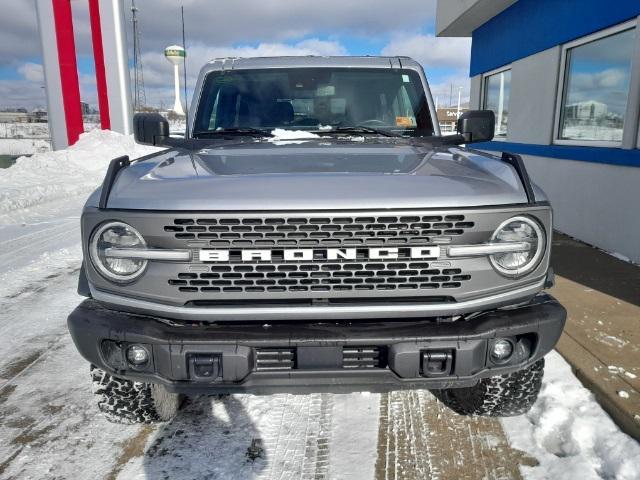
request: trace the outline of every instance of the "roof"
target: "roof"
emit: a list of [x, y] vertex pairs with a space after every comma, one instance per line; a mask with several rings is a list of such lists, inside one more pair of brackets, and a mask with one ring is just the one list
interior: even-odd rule
[[208, 62], [209, 70], [224, 69], [265, 68], [292, 67], [358, 67], [381, 68], [419, 68], [419, 63], [409, 57], [369, 56], [276, 56], [272, 57], [229, 57], [212, 59]]
[[474, 30], [518, 1], [516, 0], [438, 0], [436, 18], [436, 32], [437, 36], [450, 37], [470, 37]]

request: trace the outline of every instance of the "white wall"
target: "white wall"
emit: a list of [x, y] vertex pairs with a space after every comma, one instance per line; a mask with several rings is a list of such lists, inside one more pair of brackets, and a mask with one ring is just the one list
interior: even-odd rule
[[610, 252], [617, 252], [629, 258], [636, 263], [640, 263], [640, 168], [619, 166], [561, 159], [529, 156], [523, 156], [528, 171], [533, 180], [546, 192], [554, 209], [554, 224], [557, 229], [572, 236]]
[[550, 145], [552, 141], [556, 99], [561, 51], [560, 47], [555, 47], [512, 63], [507, 141], [522, 143]]
[[480, 74], [470, 78], [470, 98], [469, 109], [481, 109], [481, 97], [482, 77]]

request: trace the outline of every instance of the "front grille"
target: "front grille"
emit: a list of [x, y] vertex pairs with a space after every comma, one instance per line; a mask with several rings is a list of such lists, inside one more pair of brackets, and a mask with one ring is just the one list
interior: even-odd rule
[[435, 237], [444, 236], [448, 237], [462, 235], [474, 226], [474, 222], [467, 220], [464, 215], [389, 215], [369, 216], [356, 216], [281, 217], [247, 218], [214, 217], [200, 218], [175, 218], [171, 224], [164, 225], [163, 230], [178, 239], [189, 241], [205, 241], [208, 246], [217, 248], [278, 247], [294, 248], [299, 247], [311, 247], [411, 245], [425, 245]]
[[360, 369], [383, 368], [386, 366], [386, 361], [383, 350], [378, 346], [368, 346], [364, 347], [343, 347], [343, 368], [348, 369]]
[[291, 348], [258, 348], [256, 351], [256, 371], [280, 371], [291, 370], [295, 368], [295, 349]]
[[207, 272], [182, 272], [167, 281], [170, 285], [185, 293], [244, 293], [325, 292], [414, 290], [424, 289], [431, 290], [460, 288], [463, 283], [471, 279], [471, 275], [463, 273], [460, 268], [433, 268], [429, 262], [367, 261], [357, 262], [351, 261], [334, 262], [272, 264], [264, 263], [230, 264], [207, 266]]

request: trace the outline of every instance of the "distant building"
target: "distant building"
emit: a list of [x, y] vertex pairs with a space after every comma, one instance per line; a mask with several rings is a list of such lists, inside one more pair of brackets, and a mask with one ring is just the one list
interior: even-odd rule
[[607, 105], [603, 103], [591, 100], [592, 101], [585, 101], [568, 105], [564, 108], [564, 115], [566, 120], [597, 120], [607, 115], [608, 111]]
[[450, 134], [456, 132], [456, 123], [459, 115], [463, 113], [469, 109], [465, 108], [461, 108], [459, 112], [455, 106], [450, 108], [438, 108], [437, 112], [437, 116], [440, 129], [442, 134]]
[[31, 116], [25, 111], [0, 111], [0, 123], [26, 123], [31, 122]]
[[47, 111], [43, 109], [39, 108], [33, 110], [31, 114], [34, 122], [45, 123], [49, 120], [48, 119]]

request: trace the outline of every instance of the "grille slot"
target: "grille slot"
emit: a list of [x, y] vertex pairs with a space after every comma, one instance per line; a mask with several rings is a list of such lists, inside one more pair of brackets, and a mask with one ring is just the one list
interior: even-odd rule
[[394, 260], [389, 262], [378, 261], [314, 263], [264, 264], [219, 265], [209, 266], [207, 272], [197, 273], [178, 273], [175, 278], [168, 279], [168, 284], [185, 293], [224, 293], [245, 292], [250, 293], [313, 292], [402, 290], [411, 291], [424, 289], [433, 290], [440, 289], [444, 290], [461, 288], [463, 284], [471, 279], [471, 275], [465, 274], [458, 268], [439, 269], [430, 267], [429, 262], [405, 262]]
[[343, 369], [362, 369], [385, 368], [386, 364], [385, 352], [380, 346], [364, 346], [360, 347], [343, 347]]
[[295, 369], [295, 349], [291, 348], [258, 348], [256, 351], [256, 371], [283, 371]]
[[272, 217], [243, 219], [231, 218], [177, 218], [170, 224], [164, 226], [164, 231], [178, 239], [206, 241], [209, 247], [222, 248], [270, 247], [275, 248], [318, 247], [345, 246], [343, 247], [421, 245], [438, 236], [460, 236], [475, 226], [474, 222], [467, 220], [464, 215], [444, 215], [414, 216], [388, 215], [373, 217], [375, 216], [357, 216], [315, 217]]

